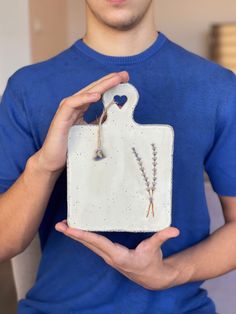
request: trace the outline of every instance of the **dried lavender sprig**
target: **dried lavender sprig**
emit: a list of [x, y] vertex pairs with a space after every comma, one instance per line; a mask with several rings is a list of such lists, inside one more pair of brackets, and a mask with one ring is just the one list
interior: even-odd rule
[[153, 164], [152, 172], [153, 176], [152, 180], [152, 184], [151, 188], [150, 185], [148, 177], [146, 175], [144, 167], [142, 161], [141, 157], [138, 154], [135, 148], [136, 147], [132, 147], [133, 152], [137, 161], [143, 177], [145, 181], [146, 187], [147, 187], [146, 190], [148, 192], [149, 198], [149, 206], [148, 211], [146, 216], [147, 218], [151, 210], [152, 212], [153, 218], [154, 216], [153, 194], [156, 187], [156, 183], [157, 179], [156, 175], [157, 171], [156, 167], [157, 165], [157, 161], [156, 163], [157, 157], [157, 152], [156, 147], [154, 143], [151, 144], [152, 148], [152, 166]]
[[152, 188], [151, 186], [152, 191], [154, 191], [156, 187], [157, 176], [156, 178], [157, 168], [156, 169], [157, 163], [157, 161], [156, 163], [157, 157], [156, 158], [157, 154], [157, 150], [156, 147], [154, 143], [151, 144], [152, 148], [153, 157], [152, 158], [153, 162], [152, 163], [153, 167], [152, 171], [153, 169], [153, 173]]
[[147, 192], [149, 192], [150, 188], [150, 183], [148, 178], [147, 177], [142, 161], [141, 157], [139, 156], [135, 148], [136, 147], [132, 147], [133, 152], [139, 165], [139, 169], [140, 169], [145, 182]]

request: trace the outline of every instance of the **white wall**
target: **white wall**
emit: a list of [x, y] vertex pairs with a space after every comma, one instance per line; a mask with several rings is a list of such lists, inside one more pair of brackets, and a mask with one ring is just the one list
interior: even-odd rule
[[0, 0], [0, 96], [5, 88], [6, 81], [9, 76], [17, 69], [22, 66], [30, 63], [30, 48], [29, 33], [28, 4], [28, 0], [22, 0], [18, 1], [12, 0]]

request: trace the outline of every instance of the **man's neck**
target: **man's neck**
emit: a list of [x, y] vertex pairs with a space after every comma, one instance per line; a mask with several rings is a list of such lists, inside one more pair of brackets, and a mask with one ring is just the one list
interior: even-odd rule
[[146, 49], [156, 40], [158, 35], [155, 24], [153, 18], [146, 16], [138, 25], [131, 29], [127, 30], [120, 30], [107, 26], [100, 22], [89, 13], [87, 13], [87, 19], [86, 33], [83, 38], [83, 41], [89, 46], [95, 50], [103, 54], [113, 56], [129, 56], [134, 55], [140, 53]]

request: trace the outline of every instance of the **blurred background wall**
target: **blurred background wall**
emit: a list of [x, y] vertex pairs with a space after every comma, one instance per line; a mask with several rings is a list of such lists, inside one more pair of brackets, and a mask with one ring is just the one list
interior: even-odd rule
[[167, 34], [172, 40], [176, 41], [188, 49], [207, 58], [208, 54], [209, 31], [212, 24], [217, 23], [224, 22], [224, 23], [236, 21], [236, 0], [200, 0], [196, 1], [192, 0], [156, 0], [157, 26]]
[[69, 3], [64, 0], [42, 0], [38, 1], [32, 0], [29, 3], [29, 19], [31, 50], [31, 56], [33, 62], [44, 59], [55, 54], [59, 51], [66, 47], [68, 43], [68, 27], [70, 19], [68, 15], [69, 9]]
[[0, 95], [1, 95], [7, 79], [12, 72], [13, 72], [20, 66], [27, 64], [31, 61], [30, 56], [29, 16], [29, 4], [27, 0], [16, 1], [14, 0], [0, 0]]
[[[22, 66], [46, 59], [65, 49], [84, 34], [85, 30], [84, 0], [0, 0], [0, 97], [3, 92], [8, 77], [15, 71]], [[155, 0], [156, 28], [166, 34], [169, 38], [193, 52], [207, 58], [209, 57], [209, 38], [211, 24], [223, 22], [236, 22], [236, 0], [230, 0]], [[236, 302], [234, 295], [236, 276], [235, 271], [224, 276], [207, 282], [204, 287], [209, 288], [210, 294], [217, 303], [220, 314], [235, 314]], [[9, 262], [0, 265], [0, 313], [11, 314], [15, 312], [16, 295], [15, 295], [13, 278]], [[211, 231], [223, 223], [221, 207], [217, 198], [210, 187], [210, 183], [206, 183], [206, 192], [212, 219]]]

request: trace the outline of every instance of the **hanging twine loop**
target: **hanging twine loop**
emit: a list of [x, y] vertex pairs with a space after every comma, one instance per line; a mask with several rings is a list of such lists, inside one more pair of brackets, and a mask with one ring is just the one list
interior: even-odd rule
[[102, 122], [105, 115], [110, 107], [114, 104], [118, 105], [117, 104], [117, 103], [113, 98], [112, 100], [104, 109], [101, 116], [100, 115], [98, 127], [97, 142], [97, 147], [95, 151], [95, 152], [94, 160], [100, 160], [106, 157], [103, 151], [102, 146], [102, 136], [101, 132], [102, 128]]

